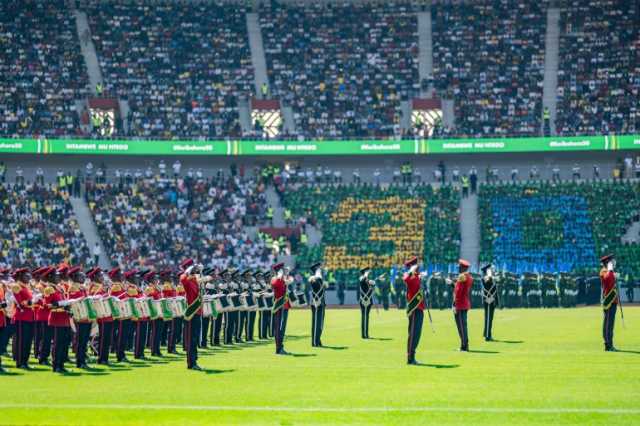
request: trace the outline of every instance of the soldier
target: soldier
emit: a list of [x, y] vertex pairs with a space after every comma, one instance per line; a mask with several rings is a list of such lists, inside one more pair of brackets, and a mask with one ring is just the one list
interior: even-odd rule
[[[177, 354], [176, 346], [177, 336], [177, 328], [181, 326], [181, 318], [174, 318], [166, 324], [167, 338], [167, 352], [170, 354]], [[177, 295], [176, 290], [173, 285], [171, 280], [172, 272], [169, 270], [165, 270], [160, 273], [160, 276], [163, 282], [162, 291], [162, 297], [169, 299], [175, 298]], [[178, 320], [180, 321], [178, 325]]]
[[471, 306], [470, 299], [470, 293], [473, 283], [473, 279], [471, 275], [468, 271], [470, 265], [468, 261], [461, 259], [459, 261], [459, 271], [460, 273], [454, 285], [454, 297], [453, 310], [458, 332], [461, 342], [460, 351], [468, 351], [468, 338], [467, 313]]
[[425, 300], [421, 284], [421, 278], [424, 274], [419, 272], [418, 257], [414, 257], [405, 263], [405, 267], [409, 269], [403, 276], [403, 280], [407, 287], [407, 315], [409, 320], [407, 348], [407, 364], [412, 365], [417, 365], [418, 363], [415, 358], [415, 353], [420, 340], [424, 315], [423, 311], [426, 307]]
[[[246, 341], [250, 342], [254, 341], [254, 335], [256, 319], [256, 311], [252, 310], [247, 313], [247, 319], [245, 333], [246, 337]], [[258, 271], [252, 274], [250, 272], [247, 277], [247, 281], [249, 284], [249, 294], [253, 299], [256, 304], [259, 296], [260, 286], [256, 278], [256, 273], [261, 273]]]
[[310, 270], [313, 275], [309, 279], [309, 284], [311, 287], [311, 311], [312, 315], [311, 338], [313, 347], [321, 347], [322, 345], [321, 339], [324, 323], [324, 319], [326, 307], [325, 293], [328, 283], [324, 282], [322, 276], [321, 263], [317, 262], [311, 266]]
[[[97, 364], [109, 365], [108, 359], [112, 342], [113, 324], [113, 319], [109, 317], [98, 319], [99, 333], [98, 352], [99, 354]], [[99, 267], [95, 267], [86, 274], [87, 278], [91, 281], [88, 292], [90, 296], [103, 296], [108, 293], [104, 290], [102, 271]]]
[[483, 335], [486, 341], [492, 341], [492, 328], [494, 312], [498, 302], [498, 295], [496, 282], [493, 275], [493, 269], [491, 264], [487, 264], [481, 268], [483, 273], [482, 282], [482, 300], [484, 311], [484, 328]]
[[[80, 320], [74, 319], [76, 334], [75, 348], [76, 358], [76, 367], [82, 369], [87, 369], [87, 350], [90, 337], [91, 326], [92, 324], [90, 320]], [[68, 275], [71, 280], [71, 283], [69, 289], [69, 299], [74, 300], [81, 299], [87, 296], [86, 290], [83, 285], [85, 277], [80, 267], [75, 266], [68, 270]]]
[[201, 285], [211, 280], [211, 277], [202, 277], [198, 275], [200, 270], [202, 269], [201, 265], [194, 265], [193, 259], [187, 259], [181, 263], [181, 268], [184, 272], [179, 279], [184, 288], [186, 293], [186, 297], [187, 309], [184, 316], [185, 326], [185, 336], [187, 356], [187, 365], [188, 369], [200, 371], [201, 369], [197, 363], [197, 350], [200, 339], [202, 310], [202, 306]]
[[[164, 323], [162, 316], [150, 321], [149, 340], [149, 344], [152, 356], [163, 357], [160, 349], [162, 333], [163, 333]], [[146, 296], [154, 300], [159, 300], [163, 297], [160, 288], [158, 287], [159, 283], [156, 272], [150, 271], [144, 275], [144, 279], [148, 284], [146, 291]], [[206, 335], [205, 337], [205, 344], [206, 342]]]
[[619, 297], [616, 282], [616, 275], [614, 271], [616, 264], [613, 254], [602, 256], [601, 261], [602, 267], [600, 273], [601, 289], [603, 313], [603, 335], [605, 351], [617, 351], [613, 344], [613, 340], [615, 320], [616, 313], [619, 302]]
[[[221, 331], [223, 326], [223, 322], [227, 316], [226, 313], [219, 313], [216, 318], [213, 319], [213, 323], [211, 327], [211, 344], [215, 346], [220, 346], [221, 343], [220, 340]], [[224, 295], [223, 286], [226, 285], [222, 279], [222, 275], [227, 270], [221, 271], [217, 274], [215, 283], [216, 293], [221, 297], [225, 297]]]
[[284, 268], [284, 263], [277, 263], [271, 268], [277, 275], [272, 279], [271, 284], [274, 294], [274, 305], [272, 310], [273, 320], [273, 334], [275, 338], [276, 348], [276, 354], [281, 355], [285, 355], [289, 354], [284, 349], [284, 340], [288, 316], [288, 312], [291, 306], [287, 294], [287, 286], [294, 282], [292, 278], [286, 276]]
[[[236, 340], [239, 344], [243, 342], [242, 337], [243, 332], [245, 331], [248, 318], [248, 313], [245, 309], [238, 312], [238, 319], [237, 326], [235, 332]], [[241, 274], [237, 270], [236, 280], [239, 290], [239, 294], [245, 294], [249, 291], [248, 276], [250, 274], [250, 270], [245, 270]]]
[[33, 294], [29, 284], [30, 276], [29, 269], [25, 268], [21, 268], [14, 271], [13, 278], [15, 281], [11, 288], [15, 302], [16, 310], [13, 317], [13, 321], [15, 325], [14, 348], [14, 357], [16, 361], [16, 367], [23, 369], [30, 369], [28, 363], [30, 355], [33, 338], [33, 331], [34, 315], [32, 298]]
[[358, 294], [358, 298], [361, 314], [361, 338], [365, 339], [369, 339], [369, 318], [372, 305], [372, 299], [375, 286], [375, 281], [369, 279], [370, 269], [368, 266], [360, 270], [361, 277], [360, 275]]
[[[115, 346], [116, 352], [116, 357], [118, 362], [128, 362], [126, 355], [126, 350], [133, 331], [132, 318], [121, 318], [113, 323], [116, 332], [115, 335], [115, 340], [111, 346]], [[114, 297], [120, 300], [124, 300], [128, 299], [130, 290], [127, 288], [125, 291], [124, 277], [120, 268], [117, 267], [108, 272], [108, 276], [111, 281], [111, 285], [109, 291], [109, 296]], [[133, 288], [131, 292], [133, 295]]]
[[45, 304], [43, 295], [46, 289], [50, 284], [45, 281], [42, 274], [49, 271], [49, 267], [42, 267], [32, 272], [32, 277], [39, 282], [34, 285], [35, 296], [39, 299], [33, 304], [34, 314], [34, 356], [37, 358], [40, 365], [49, 365], [49, 357], [51, 353], [52, 334], [52, 330], [48, 323], [50, 310]]
[[60, 275], [54, 268], [49, 268], [49, 270], [43, 274], [43, 278], [47, 279], [55, 285], [48, 287], [45, 291], [45, 304], [50, 307], [50, 312], [48, 324], [53, 329], [53, 355], [52, 362], [53, 372], [67, 373], [64, 364], [66, 360], [70, 339], [70, 316], [66, 308], [70, 303], [66, 296], [63, 288], [58, 283]]
[[2, 366], [2, 355], [4, 355], [5, 346], [5, 342], [7, 338], [8, 328], [7, 326], [9, 319], [6, 312], [8, 305], [6, 298], [4, 286], [4, 281], [6, 276], [7, 270], [0, 267], [0, 373], [4, 373], [5, 371]]
[[[267, 339], [273, 336], [272, 331], [272, 313], [270, 309], [259, 311], [262, 316], [260, 320], [261, 339]], [[261, 283], [263, 288], [262, 293], [265, 297], [273, 297], [273, 293], [271, 289], [270, 283], [271, 277], [271, 271], [266, 271], [261, 274], [262, 281]]]

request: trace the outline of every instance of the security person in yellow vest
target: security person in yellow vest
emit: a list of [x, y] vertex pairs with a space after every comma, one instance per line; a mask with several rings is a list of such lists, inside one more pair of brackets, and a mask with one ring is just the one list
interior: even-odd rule
[[463, 175], [461, 179], [462, 189], [462, 194], [463, 198], [466, 198], [469, 194], [469, 189], [470, 183], [469, 178], [466, 174], [464, 175]]

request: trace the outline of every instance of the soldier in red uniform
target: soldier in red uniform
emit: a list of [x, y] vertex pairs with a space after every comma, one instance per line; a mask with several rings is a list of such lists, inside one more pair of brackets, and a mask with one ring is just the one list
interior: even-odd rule
[[425, 299], [421, 283], [422, 274], [420, 274], [417, 256], [405, 262], [405, 266], [409, 270], [402, 276], [407, 288], [406, 296], [407, 300], [407, 306], [406, 310], [409, 321], [408, 328], [407, 353], [407, 364], [412, 365], [420, 364], [415, 360], [415, 353], [421, 337], [424, 314], [424, 309], [426, 308]]
[[[113, 327], [113, 319], [110, 317], [98, 318], [99, 335], [98, 346], [98, 364], [109, 365], [109, 355], [111, 346]], [[103, 282], [102, 271], [98, 266], [87, 273], [87, 278], [92, 281], [89, 287], [89, 296], [103, 296], [107, 295]]]
[[13, 276], [15, 282], [11, 288], [16, 304], [16, 309], [13, 320], [15, 326], [14, 347], [14, 356], [17, 368], [26, 369], [30, 369], [28, 363], [30, 355], [33, 338], [33, 333], [34, 315], [32, 299], [33, 295], [29, 285], [30, 275], [28, 268], [21, 268], [14, 271]]
[[187, 307], [184, 317], [185, 324], [184, 329], [185, 349], [187, 353], [187, 363], [188, 369], [197, 370], [201, 370], [197, 363], [198, 356], [197, 351], [198, 345], [200, 341], [202, 313], [202, 299], [200, 285], [205, 282], [209, 281], [210, 277], [203, 278], [198, 275], [202, 265], [194, 265], [193, 259], [187, 259], [181, 263], [181, 269], [184, 271], [180, 277], [180, 283], [184, 287]]
[[272, 310], [273, 320], [273, 333], [275, 337], [276, 349], [276, 354], [283, 355], [289, 354], [284, 349], [284, 340], [288, 316], [288, 312], [291, 306], [288, 297], [287, 285], [292, 281], [286, 277], [284, 272], [284, 263], [277, 263], [272, 268], [276, 276], [271, 280], [271, 284], [274, 295], [274, 305]]
[[[177, 328], [182, 326], [182, 318], [174, 318], [166, 323], [165, 324], [167, 339], [167, 352], [170, 354], [177, 354], [176, 345], [176, 334]], [[163, 282], [162, 291], [162, 297], [168, 299], [174, 298], [178, 295], [171, 281], [172, 273], [170, 270], [165, 270], [160, 273], [160, 276]]]
[[454, 285], [453, 296], [454, 294], [453, 309], [454, 315], [458, 332], [461, 342], [460, 351], [468, 351], [468, 338], [467, 313], [471, 306], [470, 299], [470, 294], [473, 282], [473, 279], [471, 275], [468, 271], [470, 265], [468, 261], [461, 259], [459, 261], [459, 275]]
[[[76, 367], [82, 369], [88, 369], [87, 360], [87, 350], [90, 337], [91, 326], [92, 324], [89, 319], [81, 320], [74, 318], [76, 333], [75, 345], [76, 361]], [[69, 300], [76, 300], [84, 298], [87, 296], [87, 291], [84, 287], [85, 275], [79, 266], [68, 269], [68, 275], [71, 281], [69, 288]]]
[[[175, 339], [176, 345], [182, 343], [183, 349], [186, 353], [186, 346], [184, 342], [184, 318], [177, 318], [175, 330]], [[180, 275], [181, 274], [177, 273], [172, 276], [175, 281], [176, 297], [186, 297], [186, 293], [184, 287], [180, 281]]]
[[[127, 362], [126, 353], [127, 344], [132, 331], [132, 325], [131, 318], [122, 318], [115, 322], [114, 323], [114, 327], [118, 327], [115, 333], [115, 340], [113, 344], [116, 350], [116, 356], [117, 362]], [[117, 298], [120, 300], [125, 300], [128, 298], [123, 281], [123, 275], [120, 268], [116, 267], [109, 271], [108, 275], [111, 282], [111, 286], [109, 290], [109, 295]]]
[[[164, 326], [164, 321], [161, 315], [160, 317], [150, 321], [149, 344], [152, 356], [162, 357], [160, 349], [161, 340]], [[147, 282], [148, 286], [145, 292], [148, 297], [154, 300], [160, 300], [162, 296], [161, 290], [158, 288], [159, 282], [156, 277], [158, 275], [154, 272], [150, 271], [142, 277]]]
[[616, 282], [616, 276], [614, 271], [615, 267], [615, 260], [612, 254], [601, 257], [601, 261], [602, 267], [600, 272], [600, 276], [602, 293], [603, 321], [603, 335], [605, 351], [617, 351], [613, 344], [613, 339], [616, 313], [619, 302], [619, 297]]
[[45, 305], [43, 296], [48, 285], [42, 277], [43, 273], [48, 272], [49, 267], [42, 267], [32, 271], [32, 277], [36, 282], [34, 286], [35, 293], [33, 306], [34, 312], [34, 357], [38, 359], [40, 365], [49, 365], [49, 358], [51, 350], [52, 331], [48, 324], [48, 319], [50, 311]]
[[55, 285], [47, 288], [45, 299], [45, 303], [50, 309], [48, 324], [53, 330], [53, 351], [52, 366], [54, 372], [65, 373], [68, 371], [63, 367], [67, 357], [68, 348], [70, 341], [70, 316], [66, 308], [69, 303], [63, 288], [59, 283], [60, 274], [54, 268], [51, 268], [42, 276]]

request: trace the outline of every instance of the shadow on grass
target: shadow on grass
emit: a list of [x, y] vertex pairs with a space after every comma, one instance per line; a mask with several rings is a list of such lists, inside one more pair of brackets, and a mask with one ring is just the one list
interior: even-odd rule
[[24, 374], [20, 372], [16, 372], [5, 370], [1, 372], [0, 371], [0, 376], [20, 376]]
[[285, 356], [289, 356], [297, 358], [300, 357], [300, 358], [309, 357], [316, 357], [317, 355], [318, 354], [306, 353], [292, 353], [290, 352], [285, 355]]
[[498, 354], [501, 353], [497, 351], [493, 351], [477, 350], [471, 350], [471, 349], [466, 352], [472, 353], [489, 354]]
[[639, 354], [640, 354], [640, 351], [625, 350], [619, 349], [615, 351], [619, 353]]
[[363, 340], [367, 340], [384, 341], [391, 341], [395, 339], [391, 338], [382, 338], [370, 337], [366, 339]]
[[429, 367], [439, 369], [445, 369], [458, 368], [460, 364], [442, 364], [422, 363], [417, 363], [419, 364], [415, 364], [415, 366], [422, 367]]
[[521, 340], [503, 340], [494, 339], [489, 341], [490, 342], [494, 342], [512, 344], [521, 344], [525, 342]]
[[345, 350], [349, 348], [348, 346], [333, 346], [323, 345], [324, 346], [319, 346], [320, 349], [341, 350]]

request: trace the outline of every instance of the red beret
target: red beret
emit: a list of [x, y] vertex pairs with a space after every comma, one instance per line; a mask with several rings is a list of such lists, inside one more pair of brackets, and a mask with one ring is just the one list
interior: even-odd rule
[[284, 266], [284, 264], [285, 263], [281, 262], [274, 265], [273, 264], [272, 270], [277, 272], [277, 271], [281, 270]]
[[604, 264], [608, 263], [608, 262], [614, 258], [614, 256], [613, 254], [609, 254], [602, 257], [601, 257], [600, 261]]
[[67, 272], [68, 275], [73, 275], [81, 271], [81, 268], [78, 266], [74, 266], [76, 267], [71, 267]]
[[459, 266], [466, 267], [468, 268], [470, 265], [470, 263], [466, 260], [462, 259], [459, 259], [458, 264], [459, 262]]
[[116, 267], [117, 268], [113, 268], [108, 274], [109, 278], [114, 279], [120, 272], [121, 271], [120, 268]]
[[46, 267], [35, 268], [31, 273], [34, 278], [40, 277], [39, 276], [49, 268]]
[[416, 265], [418, 262], [418, 258], [414, 256], [414, 257], [405, 262], [405, 267], [409, 268], [414, 265]]
[[185, 259], [180, 265], [181, 269], [185, 270], [187, 268], [190, 266], [192, 266], [194, 263], [193, 259]]
[[69, 269], [70, 268], [66, 265], [64, 265], [58, 268], [58, 273], [62, 276], [66, 276], [69, 272], [68, 273]]
[[138, 273], [138, 271], [134, 269], [129, 271], [128, 271], [124, 273], [124, 278], [128, 280], [130, 279]]
[[151, 271], [144, 274], [143, 279], [146, 281], [152, 281], [154, 278], [156, 274], [154, 271]]
[[92, 269], [86, 274], [87, 278], [92, 279], [98, 274], [102, 271], [101, 270], [99, 267], [96, 267]]
[[13, 274], [12, 274], [14, 278], [23, 273], [25, 273], [29, 272], [29, 269], [27, 268], [21, 268], [14, 270]]

